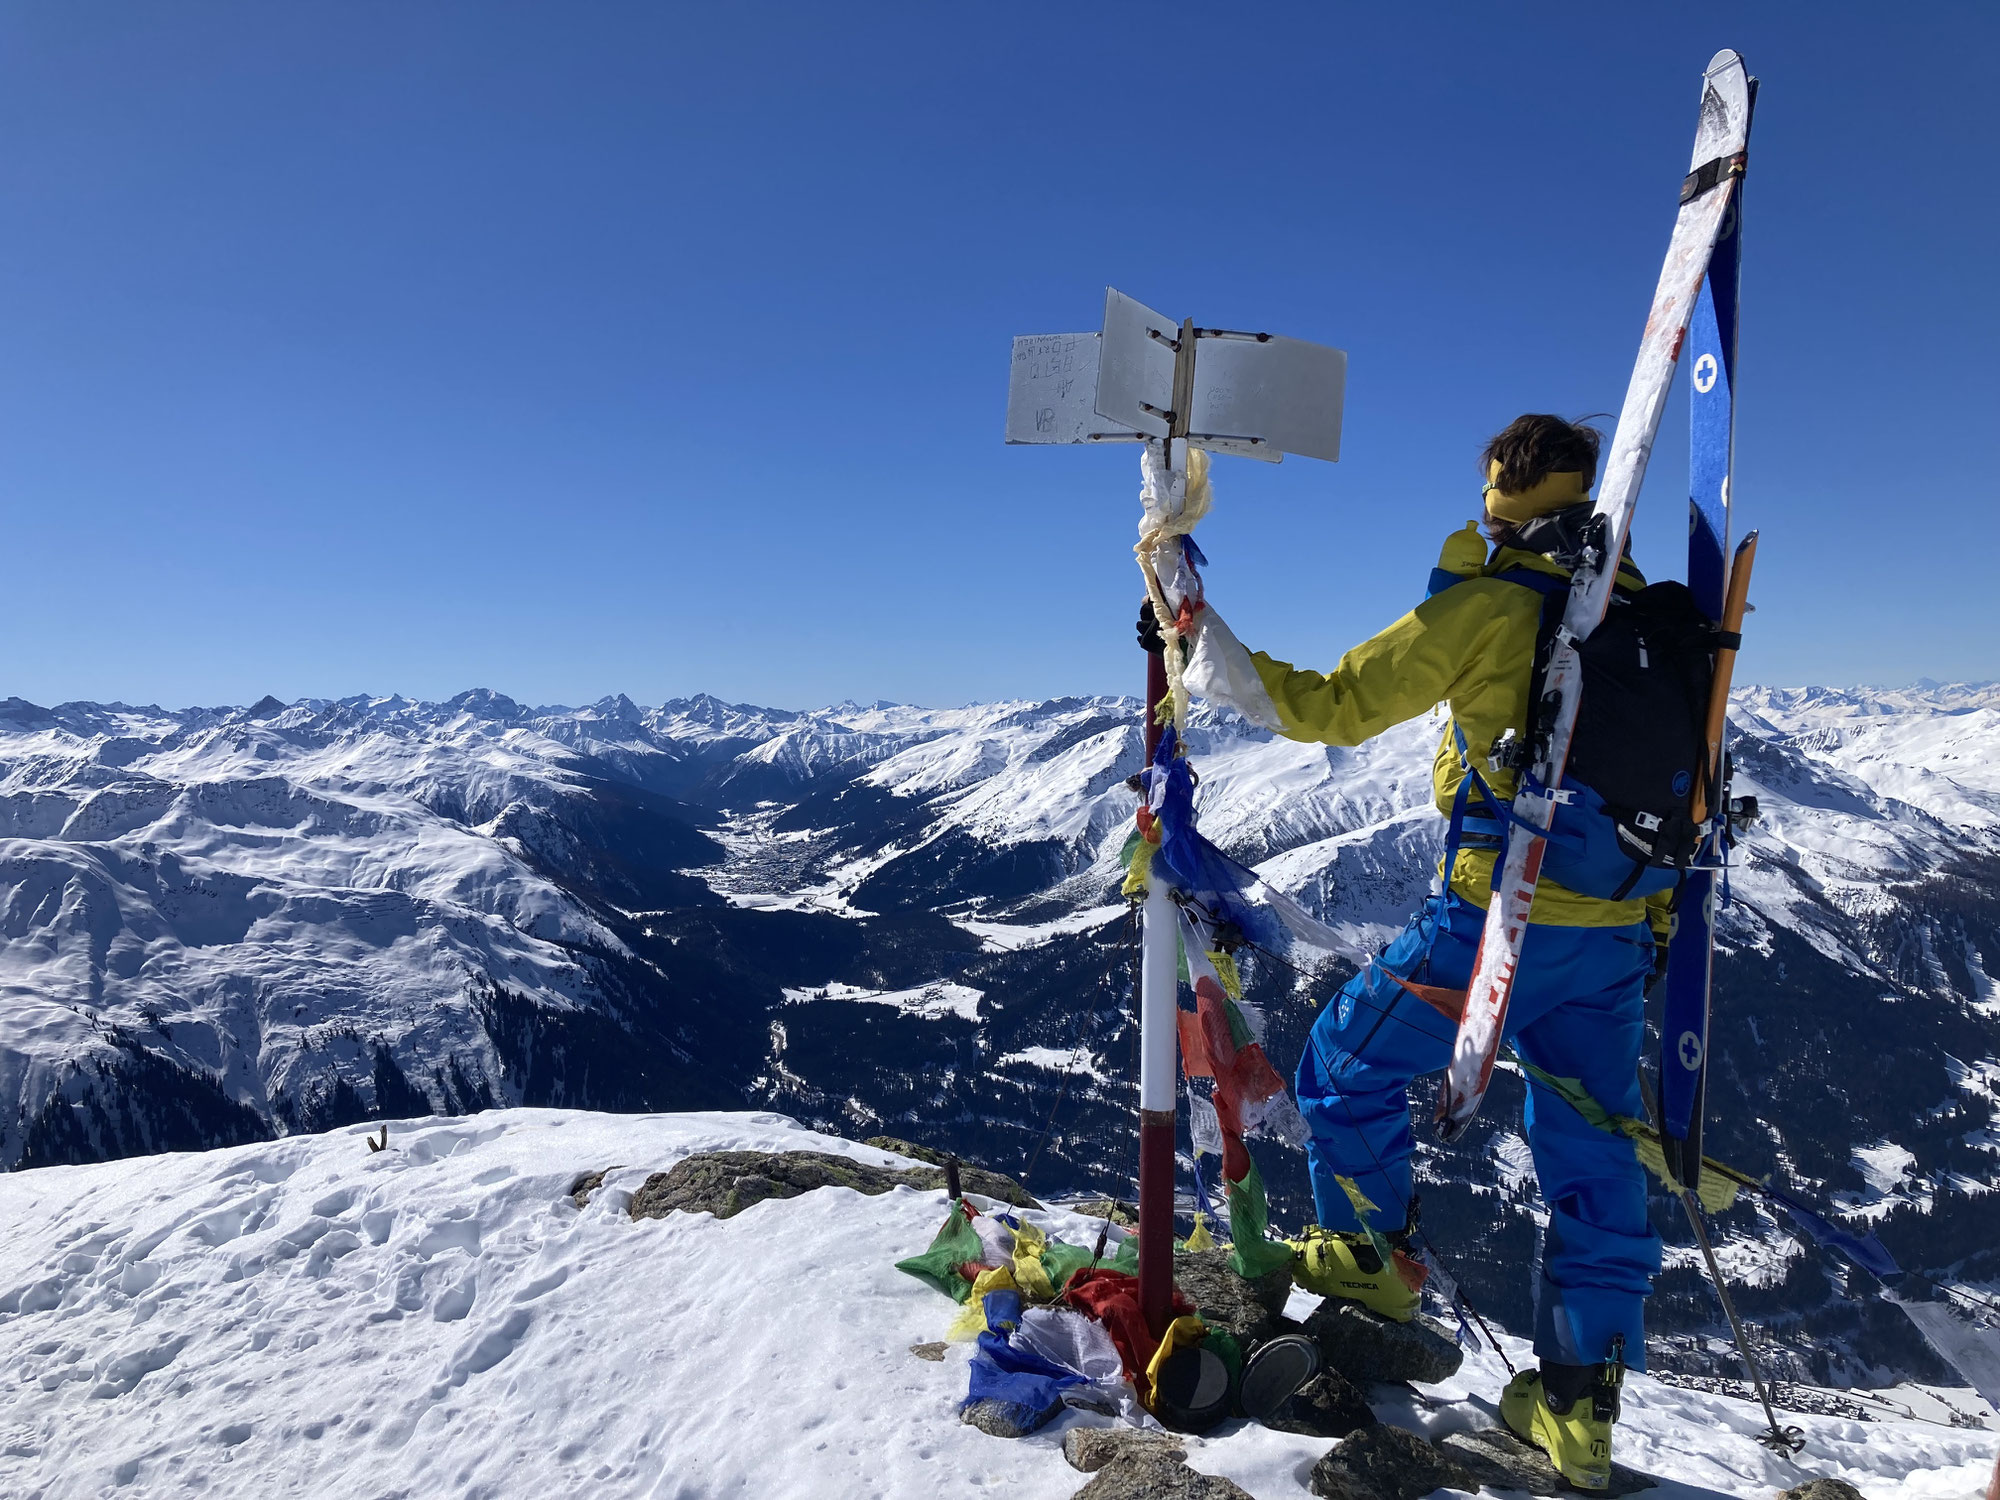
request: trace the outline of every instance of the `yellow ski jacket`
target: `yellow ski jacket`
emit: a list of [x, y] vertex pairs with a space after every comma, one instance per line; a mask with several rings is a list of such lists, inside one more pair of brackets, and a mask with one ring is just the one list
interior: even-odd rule
[[[1526, 739], [1530, 677], [1541, 610], [1541, 594], [1491, 575], [1524, 567], [1566, 578], [1569, 571], [1542, 554], [1504, 547], [1483, 564], [1465, 563], [1466, 549], [1485, 550], [1472, 526], [1448, 539], [1441, 564], [1466, 580], [1444, 589], [1367, 641], [1347, 652], [1330, 675], [1301, 669], [1257, 651], [1250, 657], [1290, 739], [1352, 746], [1444, 703], [1451, 715], [1434, 757], [1433, 780], [1435, 804], [1448, 817], [1464, 771], [1452, 727], [1462, 729], [1469, 752], [1483, 761], [1501, 733], [1511, 728], [1518, 739]], [[1544, 876], [1531, 909], [1531, 922], [1566, 926], [1619, 926], [1650, 918], [1662, 938], [1669, 929], [1668, 894], [1615, 902], [1580, 895]], [[1447, 878], [1454, 893], [1482, 909], [1488, 904], [1495, 853], [1462, 847]], [[1510, 797], [1516, 788], [1512, 771], [1486, 771], [1480, 772], [1497, 796]], [[1615, 585], [1625, 592], [1643, 587], [1645, 580], [1627, 558]]]

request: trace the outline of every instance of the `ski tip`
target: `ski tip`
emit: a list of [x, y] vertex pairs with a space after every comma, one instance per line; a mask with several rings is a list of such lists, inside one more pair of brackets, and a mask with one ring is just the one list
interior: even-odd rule
[[[1696, 182], [1692, 174], [1746, 151], [1751, 112], [1751, 87], [1742, 57], [1727, 47], [1713, 56], [1704, 74], [1697, 133], [1690, 168], [1690, 184]], [[1692, 196], [1700, 196], [1709, 184], [1700, 186]], [[1740, 173], [1742, 165], [1738, 162], [1732, 175]]]

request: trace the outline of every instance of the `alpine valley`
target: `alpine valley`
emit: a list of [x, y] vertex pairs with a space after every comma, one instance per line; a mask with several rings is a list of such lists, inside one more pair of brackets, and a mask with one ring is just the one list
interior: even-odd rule
[[[480, 690], [437, 704], [392, 697], [172, 711], [115, 705], [0, 703], [0, 1162], [13, 1169], [245, 1143], [348, 1124], [528, 1105], [615, 1111], [769, 1108], [850, 1138], [889, 1134], [1018, 1175], [1045, 1198], [1093, 1189], [1129, 1196], [1136, 1162], [1130, 924], [1117, 893], [1141, 747], [1137, 700], [1099, 697], [928, 710], [885, 703], [794, 713], [692, 698], [644, 710], [621, 696], [584, 708], [532, 708]], [[1735, 697], [1737, 793], [1757, 796], [1764, 814], [1737, 849], [1720, 926], [1707, 1150], [1881, 1236], [1905, 1267], [1972, 1288], [2000, 1281], [2000, 686], [1924, 685], [1904, 691], [1746, 688]], [[1384, 941], [1425, 892], [1442, 839], [1429, 787], [1439, 721], [1414, 721], [1357, 750], [1290, 744], [1231, 718], [1198, 715], [1190, 736], [1204, 832], [1359, 943]], [[1779, 1370], [1821, 1386], [1947, 1378], [1900, 1314], [1765, 1209], [1744, 1203], [1722, 1218], [1722, 1261]], [[1424, 1222], [1447, 1264], [1488, 1317], [1525, 1332], [1540, 1203], [1509, 1074], [1463, 1144], [1421, 1147]], [[1735, 1374], [1692, 1244], [1664, 1194], [1656, 1206], [1670, 1261], [1654, 1302], [1655, 1368]], [[1280, 1069], [1294, 1065], [1312, 1014], [1346, 970], [1306, 973], [1252, 958], [1247, 974]], [[1302, 1159], [1276, 1141], [1253, 1142], [1282, 1226], [1309, 1214]]]

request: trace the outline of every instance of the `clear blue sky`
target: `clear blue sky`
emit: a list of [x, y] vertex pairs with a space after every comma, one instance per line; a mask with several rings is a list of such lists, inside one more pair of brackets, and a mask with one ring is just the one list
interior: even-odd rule
[[[1204, 528], [1212, 595], [1251, 645], [1323, 667], [1418, 598], [1440, 536], [1476, 512], [1479, 443], [1518, 411], [1615, 412], [1673, 215], [1706, 58], [1735, 45], [1763, 80], [1749, 185], [1737, 485], [1739, 522], [1764, 529], [1745, 676], [1787, 683], [2000, 677], [1991, 553], [1995, 476], [2000, 11], [1989, 5], [667, 5], [647, 3], [41, 3], [0, 9], [0, 503], [5, 512], [0, 694], [182, 703], [493, 687], [533, 703], [713, 693], [787, 706], [881, 697], [931, 703], [1132, 688], [1136, 450], [1009, 449], [1000, 443], [1010, 335], [1093, 328], [1110, 283], [1175, 316], [1289, 332], [1351, 353], [1343, 462], [1220, 463], [1218, 512]], [[1682, 568], [1686, 414], [1676, 395], [1640, 514], [1639, 559], [1658, 577]]]

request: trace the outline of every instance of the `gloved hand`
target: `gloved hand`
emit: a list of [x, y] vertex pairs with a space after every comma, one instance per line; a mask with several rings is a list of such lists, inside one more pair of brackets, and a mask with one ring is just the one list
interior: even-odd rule
[[1157, 619], [1151, 599], [1142, 600], [1137, 622], [1137, 640], [1142, 649], [1150, 653], [1164, 654], [1164, 641], [1160, 633]]
[[1669, 947], [1666, 941], [1655, 941], [1653, 967], [1643, 987], [1643, 996], [1649, 999], [1663, 982], [1667, 972]]

